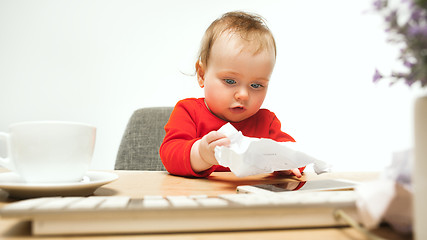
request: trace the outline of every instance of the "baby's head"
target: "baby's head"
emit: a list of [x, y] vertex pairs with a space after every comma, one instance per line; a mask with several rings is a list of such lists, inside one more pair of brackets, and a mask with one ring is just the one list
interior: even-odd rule
[[243, 12], [231, 12], [225, 14], [210, 25], [203, 38], [200, 50], [199, 58], [196, 64], [196, 69], [197, 79], [200, 87], [204, 88], [205, 98], [205, 102], [209, 110], [218, 117], [226, 121], [237, 122], [247, 119], [257, 113], [263, 102], [266, 95], [270, 77], [274, 67], [276, 56], [276, 48], [274, 39], [270, 31], [261, 17]]
[[203, 37], [199, 51], [198, 61], [202, 62], [207, 67], [213, 44], [222, 34], [234, 34], [240, 37], [243, 44], [248, 45], [245, 47], [251, 47], [254, 54], [264, 50], [270, 50], [274, 51], [274, 56], [276, 56], [276, 46], [274, 38], [271, 32], [267, 26], [264, 20], [261, 16], [238, 11], [236, 12], [229, 12], [223, 15], [211, 24], [206, 31]]

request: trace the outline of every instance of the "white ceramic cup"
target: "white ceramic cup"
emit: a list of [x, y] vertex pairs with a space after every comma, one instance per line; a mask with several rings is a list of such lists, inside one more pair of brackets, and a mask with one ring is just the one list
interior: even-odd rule
[[0, 144], [5, 144], [7, 152], [6, 158], [0, 157], [0, 165], [18, 174], [25, 182], [32, 183], [51, 183], [76, 182], [81, 180], [89, 168], [94, 150], [96, 135], [96, 128], [90, 125], [81, 123], [52, 121], [45, 121], [41, 122], [25, 122], [13, 124], [9, 127], [9, 133], [0, 132]]

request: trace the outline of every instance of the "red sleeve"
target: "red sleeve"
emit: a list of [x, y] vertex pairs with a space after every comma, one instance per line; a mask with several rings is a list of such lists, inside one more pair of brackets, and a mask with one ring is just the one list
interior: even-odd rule
[[199, 173], [194, 172], [191, 166], [190, 159], [190, 153], [194, 142], [198, 140], [196, 129], [196, 125], [193, 119], [194, 114], [194, 110], [187, 107], [181, 101], [178, 102], [173, 111], [168, 122], [165, 126], [166, 134], [159, 151], [161, 159], [167, 171], [172, 174], [182, 176], [205, 177], [209, 176], [215, 169], [214, 167]]
[[295, 142], [294, 138], [293, 138], [288, 134], [282, 131], [281, 128], [281, 123], [274, 113], [272, 113], [273, 117], [270, 125], [269, 132], [269, 137], [274, 140], [280, 142]]
[[[281, 124], [280, 120], [276, 117], [274, 113], [271, 114], [273, 114], [273, 118], [271, 123], [270, 126], [269, 135], [270, 133], [270, 138], [276, 141], [281, 142], [289, 142], [287, 141], [295, 142], [294, 138], [293, 138], [288, 134], [282, 131], [281, 128]], [[301, 173], [304, 171], [305, 167], [304, 167], [299, 168], [299, 169]]]

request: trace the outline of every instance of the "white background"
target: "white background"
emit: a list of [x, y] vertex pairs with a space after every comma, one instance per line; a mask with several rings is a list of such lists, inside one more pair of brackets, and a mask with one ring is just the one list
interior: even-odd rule
[[192, 73], [201, 37], [209, 24], [223, 13], [233, 10], [242, 10], [259, 13], [265, 17], [276, 38], [278, 50], [277, 61], [264, 107], [274, 111], [282, 122], [283, 130], [305, 145], [308, 151], [334, 165], [336, 171], [381, 170], [389, 164], [392, 152], [409, 147], [412, 143], [412, 103], [419, 89], [410, 89], [402, 84], [389, 87], [387, 81], [374, 85], [371, 80], [376, 67], [387, 73], [396, 63], [398, 48], [387, 43], [381, 18], [370, 12], [372, 1], [311, 0], [307, 1], [273, 0], [210, 1], [188, 0], [172, 1], [114, 0], [81, 1], [31, 0], [0, 0], [0, 131], [7, 131], [9, 125], [16, 122], [35, 120], [59, 120], [84, 122], [96, 125], [98, 130], [96, 148], [91, 169], [112, 169], [124, 129], [133, 111], [139, 108], [151, 106], [172, 106], [182, 98], [204, 96]]

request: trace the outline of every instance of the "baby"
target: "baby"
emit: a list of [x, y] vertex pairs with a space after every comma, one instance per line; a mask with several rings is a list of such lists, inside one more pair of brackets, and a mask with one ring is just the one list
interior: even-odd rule
[[[260, 109], [266, 95], [276, 58], [276, 47], [274, 37], [260, 16], [243, 12], [229, 12], [213, 22], [206, 31], [202, 41], [196, 66], [196, 73], [199, 86], [204, 89], [204, 98], [190, 98], [179, 101], [176, 105], [165, 128], [166, 134], [160, 149], [160, 156], [165, 167], [171, 174], [184, 176], [203, 177], [209, 176], [213, 171], [229, 171], [229, 169], [219, 165], [214, 155], [215, 146], [226, 146], [231, 143], [228, 137], [216, 131], [222, 126], [229, 122], [246, 137], [269, 138], [278, 142], [295, 141], [291, 136], [281, 131], [281, 123], [273, 112], [266, 109]], [[280, 172], [280, 174], [293, 174], [300, 178], [303, 168]]]

